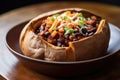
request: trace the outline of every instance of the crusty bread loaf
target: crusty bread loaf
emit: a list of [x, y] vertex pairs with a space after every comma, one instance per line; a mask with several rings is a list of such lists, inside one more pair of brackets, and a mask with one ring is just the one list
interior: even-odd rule
[[26, 25], [23, 29], [20, 36], [20, 46], [22, 51], [24, 55], [35, 58], [51, 61], [71, 61], [82, 60], [86, 60], [98, 57], [105, 55], [105, 53], [107, 50], [109, 42], [110, 36], [109, 27], [106, 21], [100, 17], [101, 18], [100, 23], [97, 30], [94, 35], [87, 37], [84, 38], [79, 40], [80, 41], [69, 42], [69, 46], [67, 47], [61, 47], [55, 46], [49, 43], [43, 39], [39, 37], [34, 32], [34, 31], [38, 25], [40, 25], [42, 21], [44, 18], [57, 13], [61, 13], [68, 10], [73, 11], [81, 11], [85, 13], [85, 15], [90, 15], [94, 14], [86, 10], [78, 8], [68, 8], [66, 9], [57, 10], [42, 14], [38, 16], [33, 19], [27, 24]]

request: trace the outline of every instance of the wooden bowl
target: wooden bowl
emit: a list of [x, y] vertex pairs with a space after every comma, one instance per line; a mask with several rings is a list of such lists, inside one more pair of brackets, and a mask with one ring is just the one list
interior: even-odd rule
[[98, 58], [87, 60], [82, 61], [68, 62], [56, 62], [48, 61], [37, 59], [31, 58], [24, 55], [22, 53], [19, 46], [19, 39], [20, 33], [23, 28], [28, 21], [27, 21], [25, 22], [24, 22], [15, 26], [9, 30], [6, 36], [6, 44], [7, 48], [11, 51], [11, 53], [17, 57], [23, 64], [24, 66], [25, 64], [26, 68], [28, 68], [36, 72], [37, 72], [48, 75], [52, 76], [61, 77], [69, 77], [81, 75], [86, 74], [93, 72], [97, 70], [102, 70], [106, 65], [107, 67], [107, 63], [108, 63], [115, 57], [116, 53], [116, 52], [120, 50], [120, 45], [117, 43], [120, 43], [120, 37], [118, 37], [120, 34], [120, 29], [117, 28], [113, 25], [109, 23], [110, 29], [111, 34], [110, 39], [109, 45], [106, 55]]

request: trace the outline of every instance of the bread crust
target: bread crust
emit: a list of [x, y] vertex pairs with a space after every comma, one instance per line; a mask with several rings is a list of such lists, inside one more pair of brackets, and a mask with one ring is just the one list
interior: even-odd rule
[[[20, 45], [20, 47], [24, 55], [35, 58], [37, 58], [50, 61], [71, 61], [82, 60], [86, 60], [98, 57], [105, 55], [105, 53], [108, 47], [110, 37], [110, 33], [109, 28], [107, 22], [103, 19], [101, 19], [100, 23], [97, 30], [93, 35], [79, 40], [80, 41], [69, 42], [69, 47], [58, 47], [51, 44], [39, 37], [34, 33], [34, 31], [38, 25], [40, 25], [42, 21], [44, 18], [57, 13], [61, 13], [68, 10], [73, 11], [81, 11], [85, 12], [85, 14], [89, 16], [90, 15], [96, 15], [92, 13], [91, 12], [84, 9], [76, 8], [69, 8], [65, 9], [57, 10], [42, 14], [38, 16], [33, 19], [26, 25], [25, 26], [22, 31], [20, 35], [20, 41], [19, 39]], [[98, 15], [97, 17], [99, 17]]]

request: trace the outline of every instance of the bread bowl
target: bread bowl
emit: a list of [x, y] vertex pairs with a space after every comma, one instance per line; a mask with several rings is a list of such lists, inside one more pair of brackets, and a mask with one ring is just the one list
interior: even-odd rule
[[[91, 12], [87, 10], [78, 8], [67, 8], [65, 9], [57, 10], [41, 14], [38, 16], [34, 18], [27, 24], [26, 24], [21, 33], [19, 41], [21, 50], [22, 51], [24, 55], [35, 58], [50, 61], [78, 61], [91, 59], [99, 57], [105, 55], [106, 52], [108, 47], [110, 36], [109, 28], [108, 24], [105, 19], [101, 18], [103, 17], [98, 16]], [[55, 24], [57, 19], [62, 22], [58, 24], [57, 24], [55, 29], [62, 24], [64, 19], [66, 19], [65, 15], [62, 19], [61, 17], [62, 21], [58, 19], [60, 16], [66, 14], [66, 13], [70, 14], [74, 14], [77, 15], [77, 19], [79, 15], [83, 16], [81, 17], [85, 19], [83, 23], [79, 22], [77, 22], [78, 24], [77, 26], [80, 26], [79, 31], [82, 35], [80, 39], [74, 40], [72, 40], [68, 39], [68, 43], [63, 46], [60, 46], [57, 44], [50, 43], [48, 36], [47, 39], [42, 35], [41, 34], [40, 32], [36, 33], [36, 29], [37, 31], [39, 27], [40, 28], [44, 20], [48, 20], [49, 16], [53, 22], [47, 31], [49, 31], [51, 36], [53, 32], [59, 32], [59, 28], [57, 31], [52, 28]], [[83, 27], [81, 26], [89, 25], [89, 21], [87, 24], [87, 21], [91, 20], [92, 15], [93, 16], [97, 18], [96, 19], [97, 23], [92, 27], [96, 28], [93, 34], [92, 35], [89, 35], [87, 31], [84, 35], [82, 32], [81, 33]], [[73, 35], [74, 32], [75, 34], [75, 31], [73, 31], [73, 27], [71, 32], [67, 33], [66, 26], [68, 27], [68, 24], [66, 24], [66, 22], [63, 22], [67, 25], [62, 26], [64, 27], [64, 31], [63, 34], [66, 35], [66, 34]], [[56, 14], [60, 14], [59, 15], [57, 18], [53, 19], [50, 17], [54, 15]], [[73, 20], [70, 22], [67, 23], [70, 23], [77, 21], [78, 20]], [[87, 26], [83, 28], [88, 28], [88, 26]], [[71, 17], [74, 19], [74, 16]], [[79, 20], [81, 18], [80, 16]], [[46, 22], [45, 22], [46, 24], [48, 23]], [[77, 27], [76, 26], [72, 26], [75, 27]], [[58, 40], [58, 38], [55, 39]], [[81, 25], [82, 24], [84, 25]]]

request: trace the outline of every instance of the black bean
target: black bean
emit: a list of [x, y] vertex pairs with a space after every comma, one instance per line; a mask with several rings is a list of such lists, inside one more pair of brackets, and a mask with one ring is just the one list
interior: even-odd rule
[[83, 35], [79, 32], [73, 34], [76, 36], [81, 36]]
[[97, 29], [95, 28], [91, 31], [96, 32]]
[[86, 34], [83, 34], [84, 37], [88, 37], [89, 36], [87, 32]]
[[41, 25], [39, 29], [41, 30], [39, 31], [43, 31], [45, 28], [45, 27]]
[[58, 39], [59, 38], [59, 34], [55, 34], [57, 35], [53, 38]]
[[69, 35], [68, 34], [64, 36], [68, 41], [69, 39]]
[[61, 37], [58, 39], [56, 40], [61, 43], [65, 43], [65, 39]]
[[91, 33], [87, 34], [90, 36], [94, 34], [92, 31]]
[[44, 36], [45, 34], [45, 37], [48, 37], [50, 34], [50, 32], [45, 32]]
[[41, 31], [38, 29], [36, 29], [35, 32], [37, 34]]
[[61, 47], [63, 45], [59, 42], [57, 42], [57, 46]]
[[95, 27], [90, 30], [88, 30], [88, 33], [95, 32], [96, 32], [96, 28]]
[[87, 33], [87, 29], [86, 28], [82, 28], [81, 30], [82, 34], [86, 34]]

